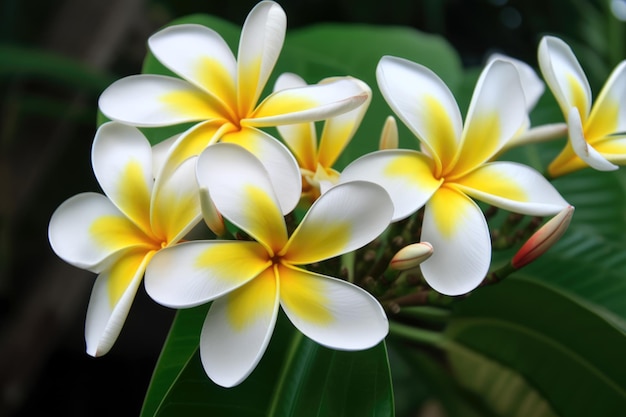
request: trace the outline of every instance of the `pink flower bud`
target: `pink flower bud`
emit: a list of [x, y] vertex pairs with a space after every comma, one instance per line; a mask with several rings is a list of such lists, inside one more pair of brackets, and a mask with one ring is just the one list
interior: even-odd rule
[[528, 239], [515, 255], [512, 260], [512, 267], [518, 269], [532, 262], [544, 253], [557, 242], [567, 229], [574, 212], [574, 206], [568, 206], [547, 222]]
[[396, 270], [403, 271], [415, 268], [430, 257], [433, 252], [433, 248], [431, 244], [427, 242], [421, 242], [406, 246], [396, 253], [390, 262], [390, 268]]

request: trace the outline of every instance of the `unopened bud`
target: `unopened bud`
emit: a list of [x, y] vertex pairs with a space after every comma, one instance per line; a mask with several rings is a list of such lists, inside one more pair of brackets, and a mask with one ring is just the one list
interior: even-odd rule
[[392, 116], [388, 116], [383, 127], [379, 143], [379, 150], [392, 149], [397, 149], [399, 145], [398, 132], [397, 124], [395, 118]]
[[390, 262], [390, 268], [395, 270], [404, 271], [415, 268], [430, 257], [433, 252], [433, 248], [431, 244], [427, 242], [421, 242], [406, 246], [396, 253]]
[[209, 194], [208, 189], [204, 188], [200, 188], [200, 198], [201, 208], [204, 220], [207, 225], [212, 232], [217, 236], [221, 236], [225, 231], [225, 226], [224, 221], [221, 215], [218, 211], [213, 202]]
[[514, 256], [511, 263], [514, 268], [519, 269], [535, 260], [544, 253], [557, 242], [567, 229], [574, 212], [574, 206], [568, 206], [547, 222], [529, 238]]

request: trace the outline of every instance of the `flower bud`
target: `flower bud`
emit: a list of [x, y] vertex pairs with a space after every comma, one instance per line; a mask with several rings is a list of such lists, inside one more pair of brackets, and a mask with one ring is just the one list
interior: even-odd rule
[[396, 253], [390, 262], [390, 268], [396, 270], [403, 271], [412, 269], [418, 266], [432, 255], [433, 251], [433, 248], [431, 244], [427, 242], [421, 242], [406, 246]]
[[511, 263], [514, 268], [518, 269], [532, 262], [544, 253], [557, 242], [567, 229], [574, 212], [574, 206], [568, 206], [547, 222], [529, 238], [514, 256]]
[[393, 116], [388, 116], [383, 127], [379, 143], [379, 150], [392, 149], [397, 149], [399, 144], [397, 123]]

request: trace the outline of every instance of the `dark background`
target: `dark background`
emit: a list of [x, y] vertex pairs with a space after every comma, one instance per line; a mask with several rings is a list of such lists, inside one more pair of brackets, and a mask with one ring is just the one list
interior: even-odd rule
[[[214, 14], [240, 25], [256, 1], [126, 0], [3, 0], [0, 4], [0, 416], [136, 416], [174, 312], [153, 303], [141, 289], [121, 335], [110, 354], [94, 360], [84, 352], [83, 327], [88, 298], [95, 276], [62, 263], [51, 251], [47, 240], [47, 224], [54, 209], [65, 199], [79, 192], [100, 190], [91, 172], [89, 155], [95, 127], [97, 96], [114, 79], [140, 72], [147, 37], [175, 17], [200, 12]], [[386, 0], [292, 0], [280, 2], [288, 16], [289, 29], [329, 21], [411, 26], [423, 31], [442, 35], [458, 50], [466, 67], [480, 65], [489, 52], [499, 51], [536, 65], [536, 48], [539, 38], [545, 33], [558, 34], [572, 46], [583, 63], [595, 92], [610, 70], [624, 55], [624, 25], [611, 14], [608, 0]], [[81, 69], [77, 72], [67, 70], [67, 62]], [[415, 415], [438, 416], [427, 411]]]

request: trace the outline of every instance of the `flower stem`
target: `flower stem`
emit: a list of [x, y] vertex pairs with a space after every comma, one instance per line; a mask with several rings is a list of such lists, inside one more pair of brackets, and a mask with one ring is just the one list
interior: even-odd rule
[[399, 337], [423, 345], [441, 348], [445, 345], [445, 338], [442, 333], [434, 331], [417, 328], [392, 321], [389, 322], [390, 330], [390, 335]]

